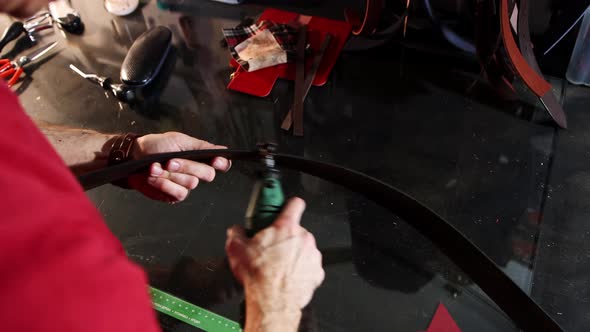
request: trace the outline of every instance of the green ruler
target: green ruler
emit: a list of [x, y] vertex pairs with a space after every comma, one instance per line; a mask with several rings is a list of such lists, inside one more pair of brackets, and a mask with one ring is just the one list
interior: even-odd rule
[[153, 305], [156, 310], [207, 332], [230, 332], [243, 331], [238, 323], [197, 306], [155, 288], [149, 286], [149, 291], [152, 298]]

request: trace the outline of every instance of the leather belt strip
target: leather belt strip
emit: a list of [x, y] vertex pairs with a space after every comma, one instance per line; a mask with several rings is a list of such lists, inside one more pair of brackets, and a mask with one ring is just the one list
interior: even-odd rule
[[345, 18], [353, 27], [352, 33], [355, 35], [371, 35], [376, 31], [381, 19], [382, 12], [385, 3], [384, 0], [366, 0], [365, 12], [361, 22], [361, 16], [355, 11], [349, 8], [345, 10]]
[[[559, 332], [563, 331], [557, 323], [531, 298], [516, 284], [484, 253], [449, 222], [410, 196], [390, 185], [361, 173], [342, 167], [317, 161], [308, 160], [300, 157], [273, 153], [277, 165], [306, 173], [340, 185], [350, 190], [361, 194], [405, 220], [433, 243], [462, 270], [512, 319], [517, 326], [525, 331], [538, 332]], [[164, 163], [173, 158], [180, 158], [203, 162], [207, 162], [218, 156], [236, 160], [259, 160], [269, 152], [257, 150], [246, 151], [242, 150], [204, 150], [200, 151], [188, 151], [150, 156], [146, 159], [128, 162], [83, 175], [78, 178], [85, 190], [128, 177], [133, 174], [148, 169], [153, 162]]]
[[539, 66], [536, 59], [535, 55], [533, 51], [533, 47], [532, 43], [530, 39], [530, 31], [529, 20], [530, 6], [528, 0], [520, 0], [518, 8], [519, 14], [518, 13], [517, 33], [519, 42], [520, 50], [527, 62], [531, 67], [536, 72], [540, 75], [543, 75]]
[[234, 160], [251, 160], [261, 156], [260, 151], [246, 150], [201, 150], [199, 151], [186, 151], [153, 155], [141, 160], [137, 160], [129, 161], [125, 163], [108, 167], [98, 171], [92, 172], [78, 176], [78, 179], [84, 190], [88, 190], [119, 180], [124, 179], [132, 175], [147, 170], [152, 163], [163, 161], [167, 161], [176, 158], [191, 160], [201, 162], [206, 162], [210, 161], [216, 157], [222, 157]]
[[536, 60], [532, 51], [530, 39], [530, 35], [528, 32], [528, 5], [527, 0], [521, 0], [521, 6], [526, 10], [521, 10], [519, 14], [522, 18], [519, 17], [519, 32], [524, 25], [526, 33], [519, 33], [521, 44], [526, 46], [523, 50], [524, 56], [519, 49], [515, 41], [510, 23], [508, 3], [508, 0], [500, 0], [500, 16], [502, 39], [510, 60], [519, 76], [533, 93], [538, 96], [554, 121], [562, 128], [567, 128], [567, 122], [565, 114], [561, 106], [552, 91], [552, 86], [538, 73], [528, 64], [533, 62], [536, 66]]
[[[476, 8], [475, 33], [477, 54], [481, 67], [480, 76], [484, 74], [493, 89], [504, 99], [509, 100], [513, 100], [517, 98], [515, 90], [511, 82], [514, 80], [514, 74], [512, 66], [503, 54], [501, 55], [498, 51], [502, 41], [499, 23], [497, 18], [494, 0], [477, 1]], [[478, 77], [469, 89], [470, 90], [476, 85], [480, 78]]]
[[[304, 87], [304, 91], [303, 100], [305, 100], [313, 84], [313, 82], [322, 62], [325, 53], [332, 39], [332, 35], [328, 33], [325, 37], [321, 45], [318, 53], [314, 56], [312, 66], [308, 73], [306, 73]], [[288, 131], [291, 127], [293, 122], [293, 108], [291, 108], [285, 117], [282, 123], [281, 128]]]
[[293, 131], [295, 136], [303, 136], [304, 97], [305, 93], [305, 57], [307, 38], [307, 25], [301, 26], [298, 34], [297, 53], [295, 79], [295, 88], [293, 108], [293, 125], [294, 129]]

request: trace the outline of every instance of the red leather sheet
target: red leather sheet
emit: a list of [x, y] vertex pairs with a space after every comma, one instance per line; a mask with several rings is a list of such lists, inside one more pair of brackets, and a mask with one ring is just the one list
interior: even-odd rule
[[[327, 82], [329, 75], [337, 60], [339, 55], [347, 40], [351, 32], [352, 27], [348, 22], [332, 20], [314, 16], [309, 19], [307, 39], [313, 52], [317, 52], [320, 48], [321, 44], [325, 37], [326, 33], [330, 33], [333, 37], [332, 41], [325, 54], [322, 62], [314, 80], [312, 85], [321, 86]], [[260, 97], [264, 97], [269, 95], [277, 79], [280, 78], [290, 80], [294, 80], [295, 74], [295, 64], [291, 63], [267, 68], [249, 73], [239, 67], [238, 63], [232, 59], [230, 64], [237, 70], [227, 87], [228, 89]], [[301, 14], [274, 9], [266, 9], [258, 21], [269, 20], [278, 23], [286, 24], [297, 20]], [[307, 68], [311, 67], [313, 57], [307, 57], [306, 64]]]
[[446, 308], [443, 304], [439, 304], [439, 305], [430, 324], [429, 328], [425, 332], [461, 332], [461, 331], [451, 316]]

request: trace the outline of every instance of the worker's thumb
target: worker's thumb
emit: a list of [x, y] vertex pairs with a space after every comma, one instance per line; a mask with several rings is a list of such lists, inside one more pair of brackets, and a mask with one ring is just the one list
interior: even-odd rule
[[244, 264], [248, 264], [248, 249], [247, 244], [249, 240], [246, 236], [244, 229], [241, 226], [235, 225], [227, 230], [227, 238], [225, 248], [227, 254], [231, 269], [238, 281], [243, 282], [243, 274]]
[[294, 197], [287, 202], [283, 208], [280, 214], [277, 218], [274, 224], [275, 226], [284, 227], [296, 227], [300, 225], [301, 218], [305, 210], [306, 206], [305, 202], [302, 198]]

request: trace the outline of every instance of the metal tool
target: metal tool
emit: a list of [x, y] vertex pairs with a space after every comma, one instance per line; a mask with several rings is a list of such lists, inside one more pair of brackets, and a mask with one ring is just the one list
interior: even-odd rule
[[28, 18], [24, 22], [24, 27], [28, 34], [32, 42], [36, 42], [36, 38], [34, 33], [44, 30], [49, 29], [53, 27], [53, 23], [51, 19], [51, 15], [47, 12], [42, 12]]
[[82, 21], [79, 13], [73, 8], [68, 0], [57, 0], [49, 3], [49, 13], [53, 21], [57, 23], [59, 27], [68, 32], [74, 34], [82, 34], [84, 30], [84, 25]]
[[114, 84], [110, 78], [100, 76], [93, 74], [87, 74], [71, 64], [70, 68], [80, 76], [100, 86], [109, 91], [122, 102], [133, 103], [137, 100], [136, 90], [144, 87], [149, 84], [157, 77], [165, 63], [171, 48], [172, 33], [171, 30], [163, 26], [158, 26], [145, 32], [134, 41], [125, 58], [121, 67], [120, 74], [120, 79], [123, 84]]
[[264, 156], [262, 161], [264, 169], [259, 173], [259, 177], [254, 186], [246, 212], [245, 227], [246, 233], [250, 238], [258, 232], [268, 227], [273, 223], [280, 212], [285, 202], [285, 198], [281, 186], [279, 172], [275, 166], [275, 161], [272, 155], [276, 149], [276, 145], [268, 143], [259, 146], [260, 151]]
[[42, 15], [37, 15], [28, 19], [24, 22], [17, 21], [11, 24], [5, 31], [0, 41], [0, 52], [9, 43], [17, 39], [22, 35], [26, 34], [32, 43], [35, 43], [36, 41], [35, 33], [44, 30], [49, 29], [52, 27], [51, 23], [47, 22], [47, 17]]
[[94, 74], [89, 74], [85, 73], [78, 68], [72, 64], [68, 65], [72, 70], [83, 78], [101, 86], [105, 90], [110, 91], [115, 97], [121, 101], [129, 103], [135, 101], [136, 97], [135, 91], [131, 88], [123, 84], [113, 84], [112, 79]]
[[17, 82], [24, 71], [24, 67], [39, 60], [55, 47], [57, 44], [57, 42], [53, 42], [27, 55], [21, 57], [15, 61], [11, 61], [8, 59], [0, 59], [0, 78], [8, 80], [8, 86], [11, 87]]
[[26, 33], [26, 30], [23, 23], [21, 22], [15, 22], [9, 26], [4, 33], [1, 40], [0, 41], [0, 53], [4, 47], [5, 46], [10, 42], [17, 39], [20, 36], [25, 33]]

